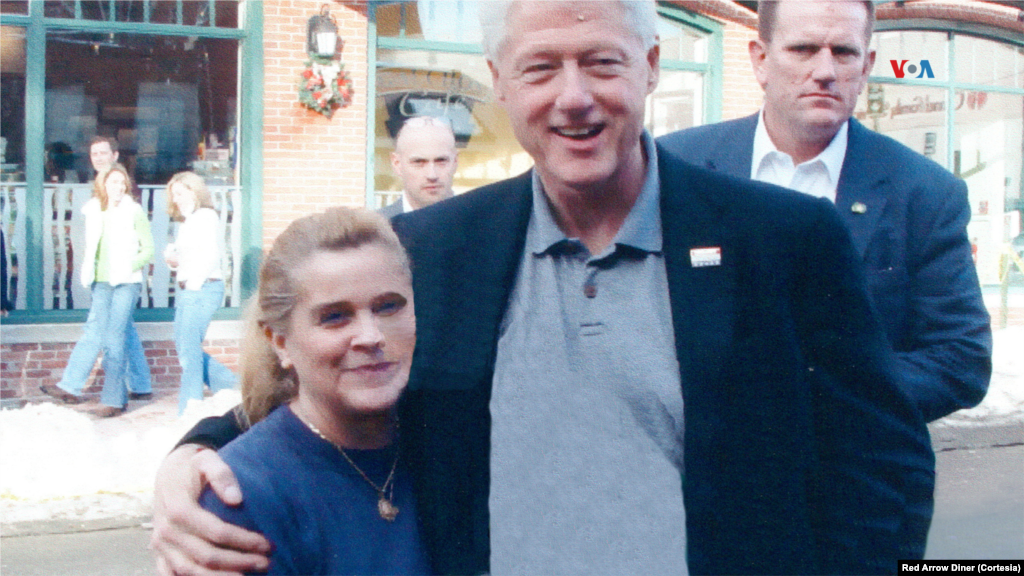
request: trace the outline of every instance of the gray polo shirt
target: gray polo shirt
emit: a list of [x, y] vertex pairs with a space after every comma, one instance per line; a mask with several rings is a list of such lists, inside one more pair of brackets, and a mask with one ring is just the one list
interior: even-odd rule
[[648, 163], [642, 192], [610, 247], [593, 257], [578, 239], [565, 237], [552, 215], [538, 177], [534, 176], [534, 198], [523, 257], [499, 339], [490, 411], [492, 416], [490, 514], [491, 570], [494, 575], [531, 574], [686, 574], [685, 527], [681, 479], [683, 471], [683, 404], [663, 253], [656, 151], [650, 135], [642, 135]]

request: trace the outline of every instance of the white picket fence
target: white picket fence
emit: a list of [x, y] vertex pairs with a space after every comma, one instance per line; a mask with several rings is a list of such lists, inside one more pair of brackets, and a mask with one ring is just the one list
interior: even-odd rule
[[[90, 291], [81, 285], [78, 266], [84, 251], [84, 219], [80, 209], [92, 194], [91, 184], [48, 184], [44, 186], [42, 284], [44, 309], [84, 309], [90, 306]], [[145, 308], [163, 308], [171, 306], [175, 290], [172, 272], [162, 258], [164, 247], [173, 240], [178, 224], [169, 219], [165, 186], [142, 186], [140, 205], [149, 213], [154, 243], [154, 256], [144, 275], [144, 288], [140, 305]], [[0, 207], [7, 251], [6, 256], [11, 295], [17, 309], [25, 309], [27, 271], [26, 248], [26, 188], [24, 183], [0, 183]], [[241, 243], [241, 188], [234, 186], [209, 186], [218, 215], [226, 252], [223, 263], [225, 279], [225, 306], [241, 306], [240, 270], [242, 262]]]

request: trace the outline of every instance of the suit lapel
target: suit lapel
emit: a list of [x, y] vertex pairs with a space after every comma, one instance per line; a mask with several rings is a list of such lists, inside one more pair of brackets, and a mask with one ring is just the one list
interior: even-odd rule
[[[706, 178], [689, 166], [662, 152], [659, 146], [664, 253], [671, 300], [677, 357], [679, 361], [685, 399], [688, 403], [699, 391], [702, 384], [715, 381], [716, 373], [725, 360], [723, 356], [731, 340], [734, 320], [736, 257], [728, 241], [729, 227], [724, 224], [722, 207], [714, 201], [714, 190], [705, 190]], [[721, 263], [709, 266], [695, 266], [691, 254], [694, 249], [721, 249]]]
[[886, 205], [887, 198], [884, 192], [884, 186], [890, 177], [887, 158], [881, 156], [877, 147], [870, 145], [869, 141], [872, 135], [869, 130], [852, 118], [849, 125], [847, 149], [837, 189], [836, 206], [842, 219], [847, 226], [858, 254], [863, 259], [871, 239]]

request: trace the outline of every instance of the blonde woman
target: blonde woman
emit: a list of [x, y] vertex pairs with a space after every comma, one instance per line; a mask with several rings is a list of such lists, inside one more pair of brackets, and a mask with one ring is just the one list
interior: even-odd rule
[[181, 172], [172, 177], [168, 184], [168, 210], [172, 220], [182, 221], [175, 242], [168, 245], [164, 253], [165, 260], [171, 269], [176, 271], [177, 289], [175, 299], [175, 345], [182, 371], [179, 392], [179, 414], [183, 412], [189, 400], [202, 400], [205, 384], [214, 392], [237, 386], [237, 378], [232, 372], [204, 351], [202, 344], [213, 316], [222, 304], [225, 290], [222, 267], [223, 239], [219, 231], [219, 220], [208, 189], [203, 179], [193, 172]]
[[132, 320], [132, 314], [141, 293], [144, 266], [149, 263], [153, 253], [153, 241], [146, 212], [131, 197], [132, 181], [125, 168], [119, 164], [113, 164], [98, 174], [95, 182], [94, 195], [82, 210], [86, 217], [86, 244], [81, 279], [84, 286], [91, 288], [92, 302], [82, 338], [75, 345], [61, 381], [56, 387], [44, 386], [42, 391], [70, 403], [75, 403], [101, 347], [103, 351], [104, 384], [101, 394], [101, 409], [95, 413], [102, 417], [116, 416], [124, 412], [129, 397], [125, 382], [127, 366], [126, 345], [142, 350]]
[[219, 451], [238, 479], [245, 501], [239, 508], [225, 506], [211, 491], [202, 495], [202, 505], [229, 522], [263, 533], [274, 545], [268, 574], [424, 574], [429, 572], [420, 542], [410, 479], [398, 455], [395, 404], [407, 384], [416, 336], [411, 276], [405, 253], [384, 217], [365, 210], [335, 208], [294, 221], [275, 242], [261, 269], [258, 293], [247, 310], [247, 334], [243, 347], [243, 411], [253, 427]]

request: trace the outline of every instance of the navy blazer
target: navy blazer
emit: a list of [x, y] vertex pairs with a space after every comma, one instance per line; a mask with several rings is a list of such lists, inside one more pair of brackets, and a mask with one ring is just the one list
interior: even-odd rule
[[[934, 461], [922, 417], [896, 383], [893, 355], [870, 307], [854, 249], [831, 203], [767, 185], [721, 175], [681, 162], [659, 147], [664, 250], [684, 402], [685, 433], [683, 494], [686, 510], [689, 571], [696, 574], [894, 573], [906, 502], [932, 494]], [[403, 457], [413, 472], [424, 541], [436, 572], [472, 575], [489, 570], [490, 394], [501, 321], [516, 277], [532, 203], [530, 173], [395, 218], [393, 222], [413, 261], [418, 337], [410, 383], [401, 403]], [[693, 267], [689, 251], [709, 247], [722, 248], [719, 266]]]
[[[990, 319], [983, 302], [966, 228], [971, 216], [965, 184], [942, 167], [892, 139], [868, 129], [852, 118], [849, 123], [847, 150], [837, 189], [836, 206], [864, 263], [869, 290], [892, 347], [897, 352], [901, 382], [928, 422], [977, 404], [984, 398], [990, 380], [992, 341]], [[742, 178], [750, 178], [757, 114], [745, 118], [676, 132], [658, 139], [663, 146], [690, 163]]]

